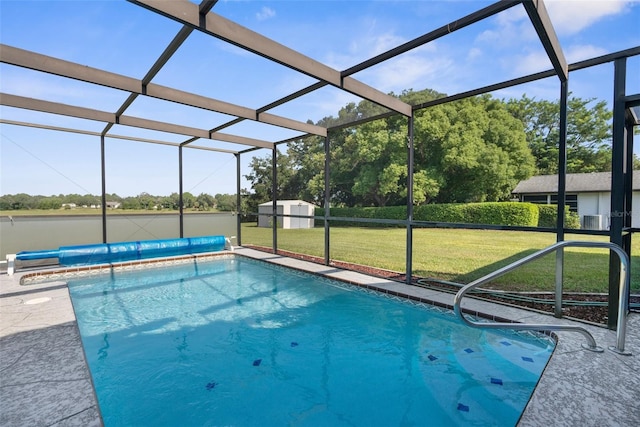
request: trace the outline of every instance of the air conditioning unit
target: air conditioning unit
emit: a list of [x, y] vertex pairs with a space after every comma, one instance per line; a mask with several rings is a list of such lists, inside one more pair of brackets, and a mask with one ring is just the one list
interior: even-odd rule
[[582, 228], [588, 230], [604, 230], [604, 215], [584, 215], [583, 218]]

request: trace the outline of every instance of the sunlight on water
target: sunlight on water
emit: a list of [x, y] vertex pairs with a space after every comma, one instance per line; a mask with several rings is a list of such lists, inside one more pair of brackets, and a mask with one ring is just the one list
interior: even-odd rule
[[482, 331], [459, 324], [452, 314], [381, 296], [311, 275], [241, 258], [229, 258], [210, 262], [70, 280], [69, 285], [86, 352], [106, 426], [152, 425], [174, 426], [227, 425], [247, 426], [314, 425], [386, 426], [391, 425], [515, 425], [530, 396], [553, 349], [553, 342], [546, 338]]

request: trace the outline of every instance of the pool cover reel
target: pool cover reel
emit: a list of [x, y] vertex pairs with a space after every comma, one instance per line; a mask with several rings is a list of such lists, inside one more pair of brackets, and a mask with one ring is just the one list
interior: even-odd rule
[[15, 259], [25, 261], [52, 258], [58, 258], [60, 265], [65, 266], [82, 265], [119, 262], [152, 258], [184, 255], [207, 252], [213, 252], [223, 250], [225, 246], [225, 236], [206, 236], [186, 238], [153, 240], [70, 246], [63, 246], [56, 250], [24, 251], [17, 254]]

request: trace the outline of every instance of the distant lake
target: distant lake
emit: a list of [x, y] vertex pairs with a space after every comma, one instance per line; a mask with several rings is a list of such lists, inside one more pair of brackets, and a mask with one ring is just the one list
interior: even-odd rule
[[[57, 249], [61, 246], [102, 243], [102, 215], [53, 215], [51, 216], [0, 216], [0, 256], [4, 261], [6, 254], [29, 250]], [[179, 214], [139, 214], [119, 215], [107, 215], [107, 242], [133, 241], [176, 238], [180, 237]], [[184, 214], [184, 237], [211, 235], [235, 236], [237, 231], [237, 215], [230, 213], [197, 213], [199, 214]]]

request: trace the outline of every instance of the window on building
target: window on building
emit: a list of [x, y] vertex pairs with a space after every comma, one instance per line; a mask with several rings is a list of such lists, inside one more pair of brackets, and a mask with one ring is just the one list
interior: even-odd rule
[[[534, 195], [523, 195], [521, 199], [523, 202], [527, 202], [541, 204], [548, 204], [550, 200], [550, 204], [557, 204], [558, 200], [557, 195], [536, 194]], [[577, 194], [566, 194], [565, 201], [566, 205], [568, 205], [571, 212], [577, 212]]]
[[[565, 198], [565, 204], [569, 206], [571, 212], [576, 212], [577, 214], [578, 209], [577, 194], [567, 194]], [[558, 203], [558, 199], [557, 195], [552, 195], [551, 198], [551, 202], [552, 204], [556, 204]]]

